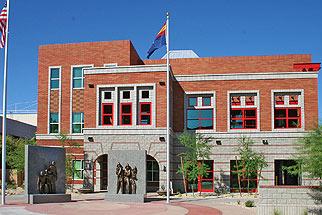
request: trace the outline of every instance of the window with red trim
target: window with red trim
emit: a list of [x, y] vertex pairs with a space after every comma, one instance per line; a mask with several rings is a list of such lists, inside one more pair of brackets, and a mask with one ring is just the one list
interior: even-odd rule
[[202, 177], [200, 176], [198, 176], [198, 191], [201, 192], [213, 192], [214, 190], [214, 161], [212, 160], [206, 160], [202, 161], [198, 161], [200, 166], [202, 163], [207, 166], [207, 175]]
[[282, 95], [276, 95], [275, 98], [275, 104], [278, 105], [284, 105], [284, 96]]
[[120, 120], [120, 125], [132, 125], [132, 103], [121, 103]]
[[257, 108], [232, 108], [230, 112], [230, 128], [233, 129], [256, 129], [257, 127]]
[[139, 124], [142, 125], [151, 125], [152, 120], [151, 113], [152, 107], [151, 102], [141, 102], [140, 105], [139, 120]]
[[212, 108], [210, 109], [187, 109], [187, 121], [186, 126], [188, 130], [203, 129], [213, 129], [213, 110]]
[[274, 115], [274, 128], [300, 128], [301, 126], [301, 109], [299, 108], [275, 108]]
[[102, 125], [109, 125], [109, 126], [113, 125], [113, 103], [103, 103], [102, 106]]
[[289, 104], [292, 105], [298, 105], [298, 95], [289, 95]]
[[245, 103], [248, 107], [249, 106], [255, 105], [254, 98], [256, 97], [252, 96], [246, 96], [245, 99]]

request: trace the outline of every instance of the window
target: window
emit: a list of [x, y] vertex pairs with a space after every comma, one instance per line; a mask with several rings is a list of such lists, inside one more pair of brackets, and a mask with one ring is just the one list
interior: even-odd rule
[[233, 129], [256, 129], [257, 127], [257, 109], [255, 108], [232, 108], [230, 112], [230, 128]]
[[147, 182], [158, 182], [159, 180], [159, 166], [156, 160], [147, 160]]
[[240, 96], [232, 96], [231, 99], [231, 105], [234, 106], [240, 106], [241, 105], [241, 101]]
[[257, 168], [253, 168], [253, 170], [249, 170], [250, 174], [249, 173], [248, 179], [244, 171], [245, 168], [240, 160], [236, 161], [237, 160], [230, 160], [230, 182], [231, 192], [237, 192], [239, 191], [238, 172], [240, 173], [240, 182], [241, 192], [248, 192], [248, 181], [249, 183], [249, 191], [252, 192], [256, 192], [258, 179], [257, 181]]
[[214, 185], [214, 169], [213, 160], [207, 160], [203, 161], [199, 161], [199, 165], [201, 165], [203, 163], [207, 166], [208, 170], [207, 171], [207, 175], [202, 177], [200, 175], [198, 178], [198, 191], [201, 192], [213, 192], [214, 190], [213, 183]]
[[213, 109], [187, 109], [187, 128], [188, 130], [203, 129], [213, 129]]
[[292, 105], [298, 105], [298, 95], [289, 95], [289, 104]]
[[255, 97], [253, 96], [245, 96], [245, 102], [246, 106], [250, 106], [255, 105]]
[[275, 104], [278, 105], [284, 105], [284, 96], [280, 95], [276, 95], [275, 98]]
[[130, 91], [123, 91], [123, 99], [130, 99]]
[[72, 117], [72, 133], [81, 133], [83, 132], [84, 124], [84, 113], [82, 112], [73, 112]]
[[50, 115], [50, 119], [49, 132], [52, 133], [59, 133], [59, 116], [57, 112], [51, 112]]
[[132, 125], [132, 103], [121, 103], [121, 107], [120, 122], [121, 125]]
[[149, 91], [146, 90], [141, 92], [142, 93], [141, 96], [144, 100], [145, 99], [149, 98]]
[[202, 106], [211, 106], [211, 97], [202, 97]]
[[73, 84], [73, 88], [83, 88], [84, 83], [83, 68], [85, 67], [74, 67], [72, 68]]
[[276, 186], [281, 185], [296, 185], [294, 186], [300, 185], [300, 175], [296, 174], [291, 174], [284, 168], [286, 168], [291, 166], [296, 167], [296, 161], [294, 160], [275, 160], [274, 162], [275, 176], [274, 181], [275, 179], [275, 184]]
[[102, 125], [109, 125], [109, 126], [113, 125], [113, 103], [103, 103], [102, 106]]
[[188, 99], [188, 105], [189, 107], [193, 107], [198, 105], [197, 97], [191, 97], [189, 98]]
[[112, 93], [110, 92], [104, 92], [104, 99], [106, 100], [110, 100], [112, 97]]
[[139, 124], [142, 125], [151, 125], [151, 104], [150, 102], [148, 103], [140, 103], [140, 107], [139, 120]]
[[275, 108], [274, 115], [274, 122], [275, 128], [300, 128], [301, 126], [301, 109], [299, 108]]
[[50, 89], [59, 89], [59, 85], [60, 73], [60, 69], [58, 68], [51, 68], [50, 71]]
[[73, 160], [74, 171], [73, 174], [73, 178], [77, 180], [78, 179], [83, 179], [84, 177], [84, 161], [82, 160]]

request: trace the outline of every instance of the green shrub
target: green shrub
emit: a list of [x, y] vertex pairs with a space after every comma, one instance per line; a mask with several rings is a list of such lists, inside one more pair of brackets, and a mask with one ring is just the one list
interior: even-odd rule
[[282, 214], [279, 210], [275, 208], [274, 211], [274, 215], [282, 215]]
[[255, 207], [255, 205], [254, 201], [250, 200], [249, 200], [245, 202], [245, 206], [248, 207]]

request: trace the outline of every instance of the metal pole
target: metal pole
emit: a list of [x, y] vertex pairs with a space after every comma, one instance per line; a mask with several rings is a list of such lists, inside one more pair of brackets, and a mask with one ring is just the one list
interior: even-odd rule
[[166, 33], [167, 61], [167, 126], [166, 130], [167, 142], [167, 149], [166, 153], [167, 159], [166, 158], [167, 172], [166, 182], [167, 184], [166, 188], [167, 190], [167, 203], [170, 203], [170, 136], [169, 132], [170, 128], [170, 76], [169, 57], [169, 13], [167, 13], [166, 16], [167, 20], [166, 21]]
[[7, 16], [6, 31], [5, 46], [4, 65], [4, 69], [3, 90], [3, 104], [2, 133], [2, 197], [1, 195], [2, 201], [2, 205], [5, 205], [5, 201], [6, 183], [6, 117], [7, 109], [6, 111], [7, 105], [7, 74], [8, 50], [8, 43], [9, 37], [8, 39], [9, 19], [9, 0], [7, 0]]

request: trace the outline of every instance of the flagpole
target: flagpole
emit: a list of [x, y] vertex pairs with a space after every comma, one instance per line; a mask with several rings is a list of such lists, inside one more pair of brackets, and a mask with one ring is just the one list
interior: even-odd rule
[[166, 18], [166, 38], [167, 58], [167, 118], [167, 127], [166, 129], [167, 143], [166, 158], [167, 156], [166, 162], [166, 166], [167, 174], [166, 178], [167, 190], [167, 198], [166, 202], [169, 203], [170, 203], [170, 132], [169, 134], [170, 126], [170, 73], [169, 56], [170, 52], [169, 51], [169, 14], [167, 11]]
[[6, 183], [6, 125], [7, 105], [7, 72], [8, 52], [8, 43], [9, 37], [8, 39], [9, 19], [9, 9], [10, 5], [9, 0], [7, 0], [7, 14], [6, 33], [5, 43], [4, 64], [4, 69], [3, 90], [3, 105], [2, 126], [2, 184], [2, 195], [1, 197], [2, 201], [2, 205], [5, 205], [5, 201]]

